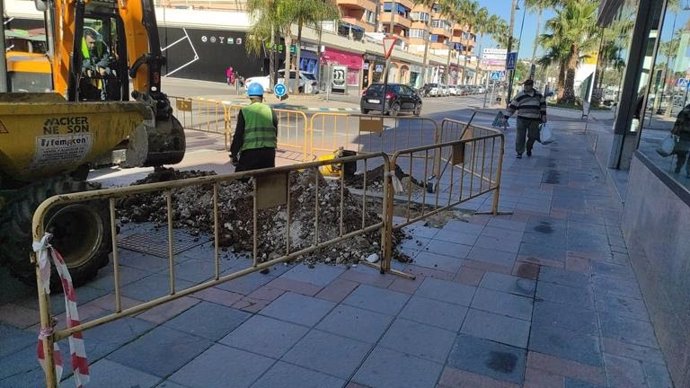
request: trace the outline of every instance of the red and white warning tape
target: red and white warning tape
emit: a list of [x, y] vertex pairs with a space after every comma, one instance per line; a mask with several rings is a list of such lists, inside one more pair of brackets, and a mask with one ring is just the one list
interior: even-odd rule
[[[47, 232], [41, 240], [33, 243], [33, 250], [37, 252], [39, 267], [39, 284], [46, 294], [50, 294], [50, 276], [51, 272], [50, 261], [51, 257], [62, 283], [65, 301], [66, 321], [68, 329], [80, 325], [78, 313], [76, 293], [67, 267], [60, 253], [51, 246], [49, 242], [52, 235]], [[89, 382], [89, 368], [83, 338], [81, 332], [76, 332], [68, 338], [76, 386], [80, 388]], [[43, 339], [52, 334], [52, 328], [40, 332], [37, 354], [39, 362], [44, 370], [47, 369], [43, 347]], [[53, 357], [56, 367], [56, 379], [60, 380], [63, 369], [63, 363], [58, 344], [55, 341]]]

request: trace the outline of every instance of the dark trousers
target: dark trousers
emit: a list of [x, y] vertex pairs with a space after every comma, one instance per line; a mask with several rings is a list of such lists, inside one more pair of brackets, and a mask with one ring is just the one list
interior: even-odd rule
[[518, 117], [517, 120], [517, 131], [515, 149], [517, 154], [522, 154], [525, 150], [525, 142], [527, 151], [531, 151], [535, 141], [539, 140], [539, 131], [540, 119], [526, 119]]
[[235, 172], [247, 171], [252, 170], [275, 167], [275, 148], [260, 148], [258, 149], [253, 149], [241, 151], [239, 162], [235, 168]]

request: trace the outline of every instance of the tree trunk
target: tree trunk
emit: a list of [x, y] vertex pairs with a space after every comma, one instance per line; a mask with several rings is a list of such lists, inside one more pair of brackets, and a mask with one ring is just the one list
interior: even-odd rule
[[423, 67], [422, 82], [422, 86], [423, 86], [428, 83], [428, 55], [430, 43], [430, 40], [428, 36], [425, 40], [425, 44], [423, 58]]
[[564, 92], [565, 85], [566, 71], [566, 65], [565, 61], [561, 61], [559, 68], [559, 71], [557, 83], [557, 88], [558, 92], [557, 94], [557, 98], [559, 101], [562, 99]]
[[574, 104], [576, 99], [574, 88], [575, 74], [577, 68], [578, 54], [579, 50], [574, 44], [571, 48], [569, 57], [568, 57], [566, 69], [566, 75], [564, 89], [564, 93], [560, 103], [570, 104]]
[[271, 28], [270, 44], [269, 59], [269, 88], [274, 86], [276, 70], [275, 55], [276, 55], [275, 32], [275, 27], [272, 23]]
[[295, 52], [296, 57], [295, 62], [296, 60], [297, 82], [298, 94], [304, 92], [304, 90], [300, 91], [299, 86], [301, 79], [300, 75], [301, 45], [301, 37], [302, 33], [303, 21], [300, 20], [298, 23], [298, 30], [296, 46], [296, 54]]
[[287, 88], [289, 93], [291, 94], [296, 91], [296, 86], [293, 87], [293, 81], [290, 76], [291, 58], [290, 48], [292, 44], [292, 40], [291, 35], [288, 29], [284, 35], [285, 47], [284, 46], [285, 54], [285, 60], [284, 67], [285, 71], [284, 78], [284, 83]]

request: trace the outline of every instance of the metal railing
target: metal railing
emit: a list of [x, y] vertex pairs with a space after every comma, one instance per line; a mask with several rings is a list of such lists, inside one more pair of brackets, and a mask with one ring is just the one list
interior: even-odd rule
[[181, 122], [183, 128], [193, 130], [212, 133], [223, 134], [226, 132], [226, 105], [221, 101], [198, 98], [189, 98], [185, 97], [169, 96], [175, 117]]
[[[373, 265], [379, 272], [411, 277], [406, 273], [390, 268], [393, 257], [393, 231], [473, 199], [493, 192], [492, 213], [498, 214], [501, 174], [505, 137], [500, 131], [474, 126], [454, 120], [443, 120], [441, 127], [449, 131], [462, 129], [461, 139], [440, 143], [424, 144], [395, 151], [391, 157], [385, 152], [363, 153], [359, 155], [261, 170], [172, 181], [54, 196], [42, 203], [34, 213], [32, 229], [34, 241], [41, 241], [46, 231], [46, 216], [60, 206], [82, 202], [107, 204], [109, 212], [109, 229], [112, 236], [116, 236], [118, 221], [118, 201], [134, 196], [157, 194], [156, 199], [165, 204], [165, 214], [159, 217], [167, 232], [167, 270], [169, 287], [165, 295], [128, 307], [123, 306], [118, 239], [112, 238], [112, 257], [114, 301], [111, 314], [82, 322], [75, 327], [54, 329], [49, 296], [39, 287], [39, 304], [41, 325], [42, 341], [46, 364], [46, 386], [57, 387], [52, 351], [54, 343], [72, 335], [118, 319], [140, 313], [154, 307], [194, 293], [300, 257], [368, 233], [380, 233], [382, 261]], [[206, 280], [181, 288], [176, 275], [177, 267], [174, 232], [177, 214], [174, 208], [176, 193], [191, 187], [206, 189], [206, 205], [209, 209], [209, 232], [213, 239], [213, 254], [204, 259], [209, 269]], [[221, 208], [226, 205], [219, 200], [219, 193], [231, 184], [245, 184], [249, 189], [245, 206], [251, 207], [252, 218], [244, 220], [244, 228], [251, 232], [251, 244], [247, 246], [252, 256], [244, 268], [222, 270], [220, 241], [224, 226], [221, 219]], [[285, 221], [283, 247], [272, 246], [272, 255], [264, 257], [261, 251], [266, 248], [260, 242], [259, 212], [273, 211]], [[306, 200], [313, 204], [313, 230], [305, 244], [304, 236], [294, 241], [292, 224], [298, 214], [293, 206]], [[345, 171], [348, 163], [356, 163], [361, 172], [361, 200], [346, 193]], [[321, 208], [320, 192], [339, 199], [336, 214], [324, 215]], [[382, 188], [368, 187], [370, 167], [381, 167]], [[291, 198], [292, 187], [298, 183], [302, 175], [302, 182], [313, 188], [311, 192], [301, 189], [300, 198]], [[337, 237], [324, 238], [319, 231], [324, 227], [334, 228], [338, 230]], [[327, 182], [320, 172], [337, 172], [335, 180]], [[374, 203], [381, 203], [380, 215], [370, 216]], [[294, 127], [299, 129], [307, 116], [297, 115]], [[401, 180], [394, 173], [398, 168], [410, 175]], [[361, 212], [361, 218], [353, 222], [353, 207]], [[441, 139], [433, 121], [433, 139]], [[31, 258], [34, 263], [39, 259], [34, 251]], [[350, 207], [345, 206], [346, 197], [349, 201]], [[287, 139], [300, 139], [296, 135]]]
[[[408, 162], [399, 166], [410, 174], [404, 185], [399, 185], [397, 190], [390, 190], [387, 194], [402, 193], [388, 199], [387, 203], [388, 209], [386, 213], [391, 229], [397, 229], [486, 194], [493, 192], [491, 210], [494, 215], [498, 214], [501, 174], [505, 140], [504, 135], [498, 131], [486, 128], [476, 128], [489, 134], [438, 144], [418, 147], [397, 152], [391, 158], [392, 167], [397, 165], [400, 159], [405, 158]], [[396, 200], [401, 202], [405, 210], [400, 222], [393, 224], [393, 213], [390, 207]], [[412, 177], [418, 177], [414, 183]], [[415, 153], [420, 157], [414, 158]], [[437, 155], [441, 155], [440, 161]]]
[[[383, 217], [371, 217], [367, 195], [367, 168], [369, 163], [384, 166], [384, 175], [389, 176], [389, 157], [384, 154], [368, 154], [327, 161], [313, 162], [269, 169], [148, 184], [68, 194], [51, 197], [39, 206], [33, 216], [33, 239], [40, 242], [46, 231], [46, 215], [59, 206], [77, 203], [103, 201], [107, 202], [110, 216], [109, 232], [115, 237], [117, 230], [117, 201], [137, 195], [159, 193], [164, 197], [166, 213], [168, 258], [167, 269], [169, 284], [168, 294], [130, 307], [124, 308], [120, 270], [120, 256], [116, 238], [112, 239], [112, 264], [115, 299], [112, 313], [95, 319], [85, 321], [74, 327], [53, 330], [49, 295], [39, 286], [39, 304], [42, 333], [52, 333], [43, 337], [43, 344], [46, 364], [46, 382], [48, 387], [57, 387], [53, 357], [53, 344], [72, 335], [121, 318], [139, 313], [154, 307], [269, 267], [276, 264], [286, 262], [367, 233], [381, 233], [381, 245], [387, 244]], [[174, 211], [175, 191], [190, 187], [205, 188], [210, 191], [210, 201], [214, 250], [211, 258], [214, 272], [208, 274], [208, 280], [182, 289], [175, 274], [177, 267], [175, 256]], [[226, 189], [226, 184], [245, 181], [250, 179], [251, 194], [252, 220], [246, 220], [252, 237], [252, 259], [245, 268], [227, 273], [221, 271], [221, 250], [219, 241], [223, 225], [220, 220], [219, 209], [223, 204], [219, 202], [219, 191]], [[291, 198], [291, 187], [297, 184], [298, 179], [293, 179], [295, 174], [305, 174], [304, 170], [312, 174], [303, 179], [313, 179], [313, 198], [309, 201], [314, 204], [314, 231], [311, 241], [293, 247], [292, 241], [304, 241], [303, 235], [295, 238], [293, 206], [304, 199], [304, 191], [300, 191], [300, 198]], [[285, 221], [285, 245], [276, 258], [274, 252], [270, 257], [262, 258], [259, 251], [259, 211], [272, 211], [284, 213]], [[363, 176], [364, 192], [361, 202], [351, 201], [346, 210], [345, 178], [343, 165], [349, 162], [363, 162], [366, 170]], [[324, 221], [331, 226], [333, 215], [325, 221], [320, 208], [320, 190], [328, 190], [323, 194], [339, 195], [337, 222], [338, 236], [327, 240], [318, 233]], [[340, 178], [335, 182], [327, 183], [318, 171], [325, 166], [340, 171]], [[352, 221], [353, 207], [356, 202], [361, 212], [361, 221], [345, 223], [346, 218]], [[37, 253], [32, 253], [32, 262], [38, 261]], [[376, 266], [381, 272], [383, 267]]]

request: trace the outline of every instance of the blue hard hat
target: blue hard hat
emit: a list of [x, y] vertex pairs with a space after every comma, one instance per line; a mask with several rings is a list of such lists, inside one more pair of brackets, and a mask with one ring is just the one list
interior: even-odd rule
[[264, 92], [263, 87], [260, 83], [254, 82], [249, 85], [247, 89], [247, 95], [251, 97], [252, 96], [258, 96], [263, 97]]

